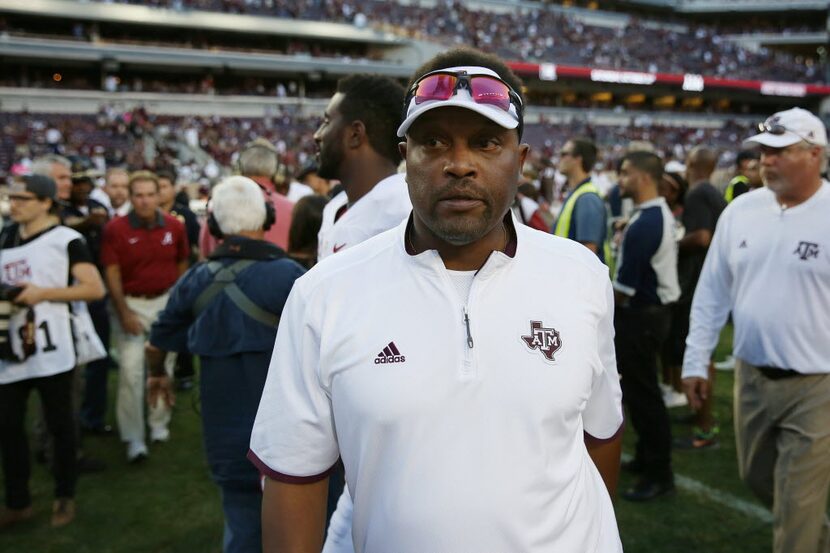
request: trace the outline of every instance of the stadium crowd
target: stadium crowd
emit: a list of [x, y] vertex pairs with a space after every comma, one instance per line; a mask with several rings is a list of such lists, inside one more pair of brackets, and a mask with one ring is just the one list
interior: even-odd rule
[[[824, 83], [827, 67], [813, 60], [766, 48], [753, 51], [723, 38], [734, 30], [700, 25], [680, 31], [674, 26], [652, 26], [633, 18], [625, 27], [615, 28], [592, 25], [565, 13], [539, 8], [500, 13], [448, 1], [442, 11], [418, 5], [376, 1], [364, 2], [357, 6], [345, 1], [327, 2], [308, 0], [297, 2], [198, 0], [164, 0], [140, 4], [176, 10], [206, 10], [311, 20], [348, 22], [361, 26], [372, 25], [410, 36], [438, 41], [446, 45], [471, 44], [509, 60], [531, 61], [654, 72], [691, 73], [737, 79], [768, 79], [793, 82]], [[377, 55], [357, 46], [330, 46], [323, 43], [294, 40], [248, 45], [239, 42], [223, 43], [217, 38], [184, 32], [179, 36], [157, 41], [146, 39], [138, 44], [183, 47], [201, 49], [211, 48], [347, 59], [377, 59]], [[67, 36], [95, 42], [135, 43], [130, 34], [121, 36], [111, 29], [103, 38], [96, 25], [77, 24]], [[14, 33], [37, 34], [43, 30], [24, 28], [0, 20], [0, 34]], [[154, 90], [149, 84], [141, 89]]]
[[724, 39], [725, 32], [718, 28], [701, 25], [681, 31], [666, 27], [652, 28], [633, 18], [626, 26], [616, 29], [588, 24], [576, 17], [542, 7], [516, 10], [504, 13], [491, 11], [453, 1], [441, 2], [441, 10], [416, 4], [374, 0], [358, 4], [344, 0], [333, 1], [307, 0], [296, 2], [279, 0], [160, 0], [141, 4], [176, 10], [205, 10], [299, 19], [348, 22], [360, 26], [377, 26], [410, 36], [439, 41], [447, 45], [471, 45], [509, 60], [533, 61], [654, 72], [692, 73], [736, 79], [756, 79], [811, 83], [824, 83], [827, 67], [808, 59], [798, 58], [777, 50], [762, 48], [756, 52]]
[[[3, 289], [0, 309], [0, 439], [6, 496], [0, 530], [33, 517], [24, 406], [36, 388], [44, 408], [34, 457], [54, 466], [53, 527], [66, 526], [76, 517], [75, 484], [79, 473], [109, 469], [80, 446], [83, 433], [114, 433], [106, 418], [108, 370], [118, 368], [115, 423], [129, 463], [151, 462], [152, 444], [170, 441], [176, 376], [187, 386], [194, 354], [199, 356], [203, 434], [211, 477], [221, 490], [227, 553], [323, 546], [327, 552], [419, 550], [538, 550], [537, 530], [543, 529], [542, 549], [575, 550], [592, 538], [606, 551], [622, 551], [612, 507], [620, 464], [623, 402], [637, 439], [635, 453], [621, 468], [638, 476], [622, 499], [643, 503], [673, 492], [672, 448], [706, 449], [719, 443], [711, 409], [714, 345], [731, 309], [735, 324], [736, 413], [739, 469], [750, 488], [775, 513], [774, 552], [814, 551], [822, 533], [829, 485], [827, 417], [830, 401], [825, 331], [830, 305], [825, 254], [830, 186], [825, 180], [827, 132], [820, 120], [799, 107], [772, 115], [754, 131], [736, 124], [714, 131], [651, 127], [524, 126], [520, 82], [497, 57], [469, 48], [442, 52], [416, 71], [410, 90], [383, 76], [355, 75], [341, 79], [321, 119], [300, 118], [288, 110], [260, 119], [176, 118], [103, 106], [96, 117], [4, 114], [0, 122], [15, 148], [7, 179], [9, 211], [0, 239]], [[671, 437], [667, 408], [685, 400], [695, 408], [695, 427], [690, 436]], [[194, 214], [184, 185], [203, 182], [211, 187], [208, 211]], [[724, 147], [736, 162], [727, 186], [718, 189], [711, 181]], [[539, 302], [539, 274], [556, 281], [553, 300]], [[504, 328], [515, 319], [524, 333], [503, 344]], [[321, 542], [326, 493], [330, 499], [328, 539]], [[519, 380], [504, 365], [531, 375]]]

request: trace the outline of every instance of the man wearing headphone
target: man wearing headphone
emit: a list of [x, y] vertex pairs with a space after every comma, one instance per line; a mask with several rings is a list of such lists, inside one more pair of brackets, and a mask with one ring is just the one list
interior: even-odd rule
[[267, 372], [282, 308], [295, 281], [305, 270], [287, 257], [284, 251], [264, 239], [275, 218], [272, 205], [263, 201], [258, 185], [251, 179], [235, 176], [226, 179], [214, 188], [210, 215], [207, 225], [216, 238], [225, 240], [209, 255], [207, 262], [198, 264], [185, 274], [171, 292], [169, 301], [152, 328], [146, 354], [149, 368], [148, 399], [153, 405], [160, 396], [171, 406], [174, 401], [172, 383], [163, 366], [167, 351], [189, 351], [201, 357], [200, 395], [205, 448], [212, 477], [221, 490], [225, 524], [224, 551], [230, 553], [261, 551], [260, 508], [262, 498], [258, 472], [246, 458], [251, 431]]
[[[288, 236], [294, 203], [277, 191], [281, 176], [281, 166], [278, 153], [271, 143], [263, 138], [259, 138], [247, 144], [240, 150], [235, 166], [237, 174], [253, 180], [260, 188], [264, 197], [273, 206], [277, 220], [264, 235], [265, 240], [285, 250], [288, 245]], [[203, 225], [199, 239], [199, 245], [202, 256], [207, 257], [217, 247], [218, 241], [210, 233], [207, 225]]]

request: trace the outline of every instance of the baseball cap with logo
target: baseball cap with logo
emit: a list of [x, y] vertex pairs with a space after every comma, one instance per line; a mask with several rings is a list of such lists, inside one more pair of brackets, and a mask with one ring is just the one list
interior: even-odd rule
[[396, 132], [399, 137], [403, 137], [416, 119], [425, 113], [435, 108], [452, 106], [469, 109], [508, 129], [520, 128], [522, 121], [522, 100], [518, 93], [494, 71], [488, 68], [476, 66], [458, 66], [430, 72], [417, 79], [407, 93], [405, 101], [405, 119]]
[[783, 148], [804, 141], [814, 145], [827, 146], [827, 133], [824, 125], [820, 119], [808, 111], [798, 107], [776, 113], [757, 126], [760, 133], [745, 140], [745, 142], [752, 142], [774, 148]]
[[13, 192], [29, 192], [41, 199], [56, 199], [57, 195], [57, 188], [55, 182], [50, 178], [43, 175], [34, 174], [30, 175], [24, 175], [21, 182], [13, 184], [9, 189]]

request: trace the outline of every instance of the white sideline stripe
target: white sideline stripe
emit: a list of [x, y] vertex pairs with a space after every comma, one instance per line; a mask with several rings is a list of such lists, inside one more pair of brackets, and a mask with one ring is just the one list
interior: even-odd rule
[[[771, 524], [773, 520], [771, 512], [759, 505], [754, 504], [734, 496], [728, 493], [720, 491], [692, 478], [679, 474], [675, 473], [675, 482], [677, 486], [684, 490], [703, 497], [728, 508], [765, 523]], [[622, 461], [629, 461], [632, 457], [628, 454], [622, 454]]]

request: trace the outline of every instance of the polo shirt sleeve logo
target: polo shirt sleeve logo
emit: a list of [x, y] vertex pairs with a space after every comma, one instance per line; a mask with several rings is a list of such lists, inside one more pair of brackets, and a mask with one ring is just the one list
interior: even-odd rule
[[172, 232], [170, 231], [166, 231], [163, 238], [161, 242], [161, 245], [172, 245], [173, 243], [173, 239]]
[[800, 241], [798, 245], [793, 254], [798, 256], [803, 262], [811, 258], [818, 258], [819, 250], [819, 244], [804, 241]]
[[531, 334], [527, 336], [521, 336], [522, 341], [532, 350], [538, 349], [548, 361], [554, 361], [554, 354], [561, 349], [562, 343], [559, 332], [553, 328], [546, 328], [541, 321], [530, 321]]

